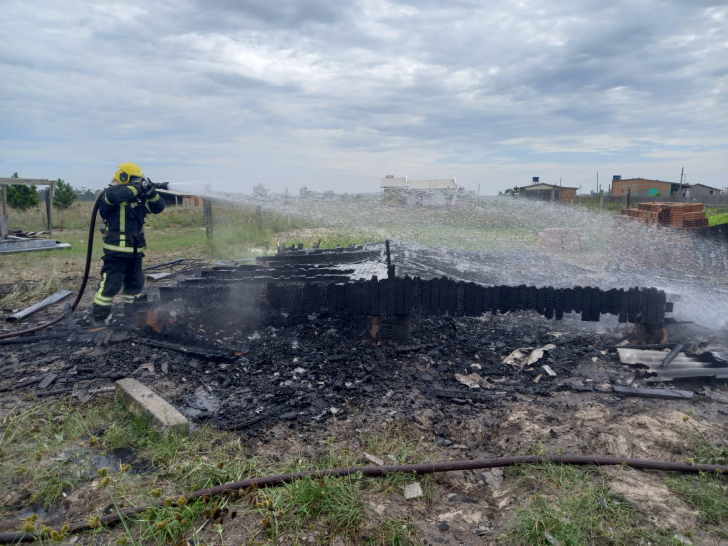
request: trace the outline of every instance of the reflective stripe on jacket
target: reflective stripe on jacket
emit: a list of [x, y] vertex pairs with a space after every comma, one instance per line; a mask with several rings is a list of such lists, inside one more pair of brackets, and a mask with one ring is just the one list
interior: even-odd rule
[[98, 209], [106, 227], [106, 235], [104, 239], [103, 249], [106, 255], [113, 254], [129, 256], [146, 248], [146, 243], [143, 229], [146, 215], [150, 212], [156, 214], [160, 213], [164, 208], [164, 202], [156, 192], [151, 199], [147, 199], [142, 195], [140, 199], [141, 189], [140, 184], [119, 184], [108, 187]]

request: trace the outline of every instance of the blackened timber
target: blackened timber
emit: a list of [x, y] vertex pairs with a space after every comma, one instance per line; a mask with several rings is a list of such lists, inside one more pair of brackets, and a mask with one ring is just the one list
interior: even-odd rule
[[474, 308], [473, 306], [475, 316], [480, 316], [483, 312], [483, 294], [484, 288], [481, 286], [476, 284], [474, 287], [474, 292], [473, 296], [474, 302]]
[[640, 296], [638, 288], [629, 288], [629, 301], [628, 322], [636, 323], [638, 318], [639, 312], [639, 308]]
[[528, 285], [523, 284], [518, 287], [518, 309], [523, 310], [528, 309]]
[[555, 318], [558, 322], [563, 319], [564, 309], [565, 289], [556, 289], [554, 296], [554, 303]]
[[588, 286], [582, 288], [582, 306], [581, 321], [591, 321], [592, 305], [592, 288]]
[[495, 314], [499, 311], [501, 303], [501, 286], [492, 286], [492, 301], [491, 305], [492, 313]]
[[440, 309], [440, 313], [444, 314], [447, 313], [449, 307], [448, 303], [449, 299], [449, 279], [446, 277], [442, 277], [440, 280], [440, 303], [439, 307]]
[[421, 280], [420, 284], [421, 286], [421, 312], [426, 315], [431, 313], [431, 308], [430, 303], [431, 301], [431, 297], [430, 293], [431, 287], [431, 282], [428, 280]]
[[554, 297], [555, 289], [552, 287], [547, 287], [546, 290], [545, 298], [544, 317], [548, 319], [553, 318], [554, 310]]
[[474, 293], [475, 285], [472, 283], [467, 283], [464, 288], [464, 314], [467, 316], [474, 316], [474, 303], [475, 305], [474, 297]]
[[379, 299], [379, 309], [378, 316], [384, 316], [389, 314], [388, 305], [388, 298], [387, 279], [379, 279], [378, 283]]
[[353, 301], [353, 314], [359, 315], [363, 314], [362, 311], [362, 284], [359, 282], [352, 283]]
[[581, 313], [583, 309], [583, 289], [580, 285], [573, 288], [573, 312]]
[[536, 310], [537, 302], [537, 287], [533, 286], [529, 286], [527, 290], [527, 303], [526, 308], [530, 310]]
[[470, 284], [471, 283], [466, 283], [460, 280], [457, 284], [457, 296], [456, 300], [457, 304], [457, 314], [461, 316], [465, 314], [465, 288], [466, 284]]
[[449, 279], [448, 282], [448, 311], [449, 315], [454, 316], [458, 316], [458, 285], [456, 281]]
[[387, 302], [388, 314], [392, 315], [396, 314], [396, 281], [394, 277], [389, 276], [387, 280]]
[[493, 296], [493, 287], [483, 287], [483, 299], [482, 310], [484, 313], [491, 312], [493, 308], [492, 306]]
[[369, 281], [361, 281], [361, 298], [362, 296], [361, 305], [361, 314], [371, 314], [371, 297], [370, 286]]
[[404, 278], [398, 277], [395, 280], [395, 300], [396, 310], [395, 314], [400, 315], [405, 315], [405, 282]]
[[543, 315], [545, 310], [546, 302], [546, 288], [537, 288], [536, 307], [536, 312]]
[[516, 287], [509, 287], [509, 301], [508, 310], [511, 312], [516, 312], [519, 308], [519, 289], [516, 285]]
[[624, 289], [619, 289], [619, 304], [618, 323], [625, 323], [628, 321], [629, 305], [629, 291], [625, 291]]
[[431, 296], [430, 305], [430, 312], [435, 315], [440, 314], [440, 284], [439, 279], [433, 279], [427, 282], [430, 284], [430, 292]]
[[379, 296], [379, 289], [378, 280], [377, 276], [373, 276], [369, 282], [370, 306], [370, 314], [373, 316], [378, 316], [380, 311]]
[[574, 289], [570, 288], [565, 288], [567, 289], [563, 289], [564, 299], [563, 308], [563, 312], [567, 313], [571, 313], [574, 309], [573, 304], [574, 306]]
[[404, 279], [404, 312], [407, 316], [412, 312], [413, 308], [414, 300], [414, 283], [412, 278], [407, 275]]

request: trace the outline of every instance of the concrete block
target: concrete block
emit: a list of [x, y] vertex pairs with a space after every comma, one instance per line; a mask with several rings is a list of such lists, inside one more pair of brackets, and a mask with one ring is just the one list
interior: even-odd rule
[[124, 405], [132, 412], [138, 415], [146, 415], [150, 417], [154, 426], [165, 435], [171, 431], [189, 434], [189, 422], [181, 413], [165, 400], [156, 394], [144, 384], [132, 378], [124, 378], [116, 382], [116, 393]]

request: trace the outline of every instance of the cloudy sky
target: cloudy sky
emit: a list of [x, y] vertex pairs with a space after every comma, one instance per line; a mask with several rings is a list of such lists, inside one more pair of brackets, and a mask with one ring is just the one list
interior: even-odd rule
[[102, 187], [122, 161], [138, 162], [152, 179], [209, 182], [214, 189], [248, 192], [258, 182], [276, 190], [301, 188], [343, 191], [376, 191], [384, 173], [421, 178], [455, 176], [462, 185], [488, 195], [538, 176], [544, 181], [593, 189], [597, 174], [606, 183], [612, 175], [677, 180], [682, 166], [689, 182], [728, 186], [728, 2], [704, 0], [524, 1], [352, 1], [200, 0], [54, 1], [0, 0], [0, 176], [63, 178], [76, 186]]

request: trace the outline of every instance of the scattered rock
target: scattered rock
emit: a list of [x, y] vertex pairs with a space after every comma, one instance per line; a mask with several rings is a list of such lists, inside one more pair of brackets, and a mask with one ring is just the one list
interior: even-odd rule
[[464, 503], [476, 504], [480, 502], [476, 499], [467, 496], [461, 493], [453, 494], [449, 495], [449, 502], [457, 503], [455, 502]]
[[376, 465], [380, 466], [384, 466], [386, 462], [382, 459], [374, 455], [365, 452], [364, 454], [365, 458]]
[[418, 498], [424, 495], [421, 486], [419, 482], [414, 482], [404, 487], [404, 495], [407, 500], [411, 499]]
[[491, 489], [496, 490], [501, 489], [503, 481], [503, 470], [499, 468], [497, 469], [492, 469], [481, 473], [481, 478]]

